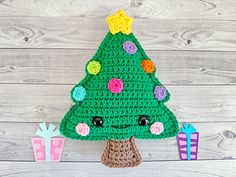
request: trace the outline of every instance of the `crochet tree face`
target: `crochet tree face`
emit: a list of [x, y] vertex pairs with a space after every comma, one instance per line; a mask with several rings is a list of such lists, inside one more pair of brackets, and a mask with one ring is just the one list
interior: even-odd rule
[[61, 123], [60, 128], [61, 133], [67, 137], [75, 139], [90, 140], [126, 140], [132, 137], [142, 139], [151, 139], [171, 137], [176, 135], [178, 131], [178, 124], [176, 118], [168, 108], [164, 104], [169, 98], [169, 93], [163, 85], [158, 80], [155, 76], [156, 68], [151, 60], [145, 53], [141, 46], [129, 28], [132, 20], [126, 16], [122, 10], [116, 14], [109, 17], [107, 21], [110, 27], [110, 31], [106, 36], [96, 53], [86, 66], [86, 77], [71, 90], [71, 97], [75, 104], [67, 113]]

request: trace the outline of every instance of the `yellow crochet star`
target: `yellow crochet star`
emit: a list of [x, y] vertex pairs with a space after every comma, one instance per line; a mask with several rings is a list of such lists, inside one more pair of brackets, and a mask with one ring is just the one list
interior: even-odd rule
[[132, 18], [131, 18], [125, 14], [126, 13], [122, 10], [120, 10], [113, 15], [107, 17], [107, 22], [109, 26], [110, 30], [110, 31], [113, 35], [119, 33], [117, 32], [122, 32], [122, 33], [127, 35], [131, 33], [131, 30]]

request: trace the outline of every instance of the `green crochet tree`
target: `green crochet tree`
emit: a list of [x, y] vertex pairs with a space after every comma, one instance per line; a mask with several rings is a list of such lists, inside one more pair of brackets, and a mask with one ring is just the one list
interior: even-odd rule
[[88, 63], [86, 67], [86, 77], [71, 90], [71, 99], [76, 103], [66, 114], [60, 125], [60, 130], [63, 135], [69, 138], [81, 140], [109, 140], [105, 151], [102, 158], [103, 163], [111, 167], [125, 167], [138, 165], [141, 161], [140, 156], [134, 142], [134, 138], [145, 139], [154, 139], [171, 137], [176, 135], [178, 131], [178, 123], [175, 117], [172, 113], [164, 104], [170, 97], [169, 93], [155, 76], [155, 67], [153, 63], [145, 53], [141, 46], [131, 31], [131, 27], [132, 19], [127, 16], [122, 10], [107, 18], [107, 23], [109, 24], [110, 30], [99, 47], [96, 53]]

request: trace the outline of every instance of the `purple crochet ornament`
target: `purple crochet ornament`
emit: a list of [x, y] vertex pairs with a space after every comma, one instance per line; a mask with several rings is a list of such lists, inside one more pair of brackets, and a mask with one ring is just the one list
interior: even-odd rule
[[155, 98], [159, 101], [164, 100], [166, 96], [166, 89], [164, 87], [160, 86], [156, 86], [154, 90], [154, 94]]
[[130, 41], [127, 41], [123, 43], [123, 49], [129, 54], [135, 54], [137, 52], [137, 48], [135, 44], [134, 43]]

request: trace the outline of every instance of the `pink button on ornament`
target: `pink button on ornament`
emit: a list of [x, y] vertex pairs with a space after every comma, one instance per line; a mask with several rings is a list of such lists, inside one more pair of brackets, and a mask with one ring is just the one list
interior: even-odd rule
[[79, 135], [83, 136], [87, 136], [88, 135], [90, 131], [90, 127], [85, 123], [79, 123], [76, 127], [76, 131]]
[[113, 93], [120, 93], [123, 89], [123, 81], [119, 79], [115, 78], [111, 79], [108, 83], [108, 89]]
[[164, 127], [162, 123], [160, 122], [155, 122], [151, 125], [150, 130], [152, 134], [160, 135], [164, 130]]

